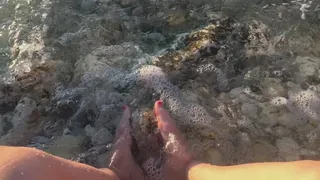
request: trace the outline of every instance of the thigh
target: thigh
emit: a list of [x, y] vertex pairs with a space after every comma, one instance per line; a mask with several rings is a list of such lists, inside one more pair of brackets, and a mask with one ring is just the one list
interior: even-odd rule
[[114, 173], [108, 169], [102, 170], [83, 164], [75, 162], [51, 155], [42, 151], [33, 148], [15, 147], [0, 146], [0, 179], [3, 180], [32, 180], [43, 180], [41, 179], [52, 180], [60, 179], [62, 180], [66, 179], [71, 180], [85, 180], [90, 179], [94, 180], [107, 179], [114, 180], [118, 179]]

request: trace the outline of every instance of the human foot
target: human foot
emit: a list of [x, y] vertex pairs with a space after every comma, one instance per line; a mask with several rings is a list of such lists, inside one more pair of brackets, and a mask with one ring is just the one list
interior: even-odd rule
[[128, 180], [132, 179], [136, 180], [140, 180], [144, 179], [143, 173], [141, 169], [134, 159], [131, 152], [132, 138], [131, 134], [132, 130], [132, 127], [130, 123], [130, 119], [131, 115], [130, 108], [127, 106], [123, 106], [123, 114], [119, 125], [116, 131], [115, 139], [113, 149], [113, 151], [110, 162], [109, 167], [111, 169], [116, 173], [120, 180]]
[[192, 159], [192, 156], [190, 152], [188, 152], [188, 147], [186, 139], [184, 139], [181, 133], [177, 127], [176, 124], [167, 111], [163, 107], [163, 101], [157, 101], [154, 106], [154, 112], [157, 118], [158, 128], [161, 133], [165, 147], [167, 158], [164, 169], [164, 179], [186, 179], [186, 169], [188, 165]]

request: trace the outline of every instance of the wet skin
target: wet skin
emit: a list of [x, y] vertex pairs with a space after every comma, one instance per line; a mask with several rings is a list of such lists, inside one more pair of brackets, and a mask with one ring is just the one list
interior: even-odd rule
[[[144, 180], [144, 175], [132, 156], [130, 148], [132, 143], [131, 135], [130, 134], [132, 130], [130, 124], [130, 108], [124, 105], [122, 118], [117, 129], [111, 158], [109, 168], [99, 169], [51, 155], [36, 149], [21, 147], [16, 147], [0, 146], [0, 180], [54, 180], [58, 179], [63, 180], [99, 180], [103, 179], [114, 180], [127, 180], [131, 179], [140, 180]], [[167, 149], [167, 159], [164, 170], [164, 180], [175, 179], [206, 180], [233, 180], [231, 179], [243, 180], [320, 180], [320, 162], [316, 161], [297, 161], [293, 162], [261, 163], [246, 164], [233, 166], [215, 166], [198, 162], [193, 160], [191, 155], [188, 151], [188, 146], [187, 142], [182, 136], [174, 121], [163, 107], [163, 101], [156, 101], [154, 108], [154, 112], [157, 118], [158, 126]]]

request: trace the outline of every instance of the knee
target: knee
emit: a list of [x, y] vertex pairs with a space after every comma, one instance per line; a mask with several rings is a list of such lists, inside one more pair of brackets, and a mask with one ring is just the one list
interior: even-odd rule
[[45, 154], [45, 153], [39, 150], [33, 148], [19, 147], [7, 147], [1, 146], [0, 149], [1, 152], [0, 157], [0, 179], [7, 180], [18, 180], [22, 179], [24, 180], [33, 179], [34, 176], [43, 164], [41, 160], [41, 155]]

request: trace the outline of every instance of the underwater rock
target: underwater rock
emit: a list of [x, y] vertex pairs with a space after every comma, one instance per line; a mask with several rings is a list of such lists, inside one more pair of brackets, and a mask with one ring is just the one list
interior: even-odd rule
[[110, 153], [108, 152], [111, 150], [111, 146], [110, 144], [106, 146], [105, 145], [95, 146], [89, 149], [87, 152], [81, 153], [72, 158], [72, 160], [78, 162], [87, 164], [97, 168], [107, 168], [108, 166], [108, 161]]
[[279, 154], [282, 159], [283, 157], [285, 161], [290, 161], [299, 160], [300, 158], [300, 148], [298, 144], [292, 139], [291, 138], [283, 137], [285, 138], [278, 139], [276, 140], [276, 144], [279, 150]]
[[231, 97], [235, 98], [241, 96], [239, 95], [243, 93], [243, 89], [240, 87], [232, 89], [229, 93]]
[[286, 89], [281, 84], [280, 80], [276, 80], [266, 79], [265, 81], [261, 82], [261, 89], [263, 94], [267, 97], [286, 96]]
[[297, 92], [291, 91], [289, 93], [289, 102], [287, 105], [287, 107], [295, 116], [298, 120], [299, 118], [302, 123], [305, 122], [310, 121], [313, 123], [318, 124], [319, 122], [319, 118], [320, 104], [320, 100], [318, 94], [313, 91], [309, 90], [305, 90], [307, 91], [301, 91]]
[[282, 97], [276, 97], [272, 99], [271, 99], [269, 103], [270, 103], [271, 106], [278, 107], [283, 107], [287, 105], [288, 101], [286, 98]]
[[269, 130], [267, 131], [273, 135], [273, 136], [281, 138], [282, 137], [286, 137], [291, 136], [292, 132], [291, 133], [292, 129], [288, 129], [293, 126], [278, 126], [280, 125], [273, 127], [269, 128], [272, 130], [270, 132]]
[[300, 73], [295, 77], [297, 77], [296, 79], [297, 83], [305, 82], [305, 81], [310, 84], [319, 84], [319, 79], [318, 75], [319, 71], [320, 68], [318, 63], [319, 59], [312, 57], [297, 57], [295, 63], [297, 63], [298, 67]]
[[83, 142], [84, 138], [82, 136], [78, 136], [64, 135], [66, 136], [62, 136], [58, 137], [52, 141], [52, 145], [49, 146], [45, 151], [51, 154], [68, 159], [72, 158], [73, 157], [77, 154], [79, 153], [81, 144]]
[[110, 159], [111, 158], [110, 155], [112, 153], [107, 152], [105, 153], [103, 153], [97, 156], [97, 160], [95, 161], [96, 165], [94, 165], [94, 167], [101, 168], [107, 168], [109, 164], [106, 160], [106, 159]]
[[[246, 28], [242, 28], [230, 18], [225, 18], [196, 31], [188, 33], [180, 38], [179, 46], [173, 48], [158, 56], [158, 61], [153, 62], [155, 65], [162, 68], [168, 76], [172, 83], [181, 86], [188, 85], [188, 80], [195, 80], [200, 83], [211, 86], [218, 92], [224, 92], [229, 90], [229, 85], [232, 80], [242, 68], [238, 66], [242, 58], [234, 59], [230, 53], [225, 51], [232, 51], [232, 53], [239, 52], [239, 48], [244, 48], [243, 43], [239, 43], [235, 46], [224, 46], [221, 49], [221, 44], [229, 40], [228, 36], [234, 36], [234, 40], [230, 40], [230, 44], [235, 41], [238, 40], [246, 39]], [[226, 61], [227, 57], [223, 59], [216, 55], [221, 52], [225, 52], [229, 54], [231, 61]], [[238, 48], [237, 52], [231, 48]]]
[[247, 103], [244, 103], [242, 106], [242, 112], [246, 115], [251, 118], [255, 118], [255, 120], [258, 116], [258, 109], [255, 105]]
[[68, 65], [60, 61], [47, 61], [40, 64], [36, 63], [29, 72], [24, 72], [22, 71], [15, 75], [14, 79], [12, 79], [12, 82], [8, 82], [8, 84], [4, 84], [1, 91], [5, 96], [2, 98], [0, 98], [0, 104], [4, 104], [3, 112], [10, 110], [16, 106], [21, 97], [26, 96], [31, 98], [39, 105], [37, 105], [42, 114], [44, 109], [49, 103], [55, 92], [57, 86], [65, 83], [70, 80], [70, 69]]
[[8, 112], [13, 111], [21, 97], [21, 92], [19, 87], [15, 85], [11, 85], [1, 84], [0, 87], [1, 96], [0, 99], [0, 114], [4, 114]]
[[[64, 48], [69, 46], [76, 41], [80, 40], [78, 39], [83, 39], [88, 36], [90, 35], [90, 33], [89, 29], [80, 29], [79, 31], [72, 33], [66, 33], [61, 36], [55, 40], [54, 44], [60, 45], [60, 46], [64, 47]], [[85, 2], [89, 1], [91, 0], [85, 0]]]
[[267, 104], [261, 107], [262, 110], [260, 114], [260, 118], [257, 119], [258, 122], [269, 127], [271, 127], [278, 123], [277, 119], [279, 116], [279, 111], [278, 113], [276, 109], [275, 111], [275, 108], [271, 107]]
[[42, 136], [37, 136], [33, 138], [29, 141], [28, 147], [36, 148], [42, 150], [46, 150], [51, 144], [52, 146], [52, 142], [54, 138], [50, 138]]
[[293, 114], [291, 113], [285, 113], [281, 115], [277, 118], [277, 119], [279, 123], [280, 124], [286, 127], [291, 128], [299, 126], [297, 125], [301, 125], [304, 124], [298, 121], [297, 122]]
[[179, 9], [177, 10], [176, 10], [167, 14], [167, 22], [169, 26], [178, 26], [184, 24], [185, 24], [186, 20], [185, 15], [186, 17], [186, 12], [183, 10]]
[[113, 139], [113, 137], [109, 130], [104, 128], [102, 128], [98, 130], [94, 128], [89, 125], [88, 124], [85, 128], [86, 134], [91, 137], [92, 144], [96, 146], [97, 145], [106, 145], [110, 143]]
[[208, 150], [205, 156], [206, 157], [206, 161], [211, 164], [216, 165], [224, 165], [223, 158], [223, 157], [219, 151], [214, 149], [210, 150]]
[[87, 97], [83, 99], [79, 106], [79, 109], [70, 117], [68, 121], [68, 125], [67, 125], [69, 129], [72, 133], [78, 134], [78, 133], [82, 134], [83, 128], [88, 124], [93, 124], [96, 119], [98, 116], [99, 112], [98, 108], [92, 100], [91, 100]]
[[4, 114], [6, 115], [0, 115], [0, 136], [2, 136], [8, 133], [9, 130], [12, 129], [12, 125], [13, 126], [11, 122], [9, 121], [12, 119], [12, 115], [8, 114]]
[[271, 144], [272, 143], [265, 140], [258, 140], [260, 141], [255, 144], [254, 144], [253, 148], [254, 154], [254, 161], [257, 162], [265, 162], [269, 160], [267, 159], [272, 159], [276, 158], [277, 154], [278, 151], [276, 147]]
[[84, 58], [79, 61], [76, 66], [74, 78], [72, 83], [78, 83], [81, 81], [88, 86], [91, 82], [93, 78], [107, 80], [111, 83], [122, 80], [123, 81], [124, 71], [130, 70], [132, 68], [136, 68], [148, 62], [150, 57], [144, 55], [139, 47], [131, 43], [126, 43], [119, 45], [103, 46], [95, 50]]
[[41, 120], [40, 118], [40, 114], [37, 108], [36, 103], [33, 99], [27, 98], [25, 97], [20, 100], [16, 108], [15, 109], [12, 119], [11, 118], [10, 123], [12, 123], [12, 129], [5, 135], [0, 138], [1, 145], [2, 144], [9, 145], [13, 145], [17, 146], [26, 145], [33, 136], [40, 132], [40, 124]]
[[123, 6], [127, 6], [132, 4], [136, 1], [134, 0], [120, 0], [121, 5]]
[[32, 99], [26, 98], [22, 98], [24, 99], [21, 99], [17, 106], [16, 106], [14, 115], [11, 121], [14, 127], [18, 126], [21, 123], [29, 123], [29, 124], [33, 123], [34, 119], [31, 119], [32, 114], [36, 114], [36, 102]]
[[85, 11], [93, 11], [97, 4], [98, 0], [82, 0], [81, 3], [81, 9]]
[[[241, 18], [239, 17], [244, 16], [245, 12], [244, 9], [247, 9], [247, 7], [249, 4], [248, 2], [244, 2], [239, 0], [225, 0], [227, 1], [223, 1], [222, 10], [222, 12], [226, 14], [231, 17], [236, 18]], [[250, 0], [253, 1], [252, 3], [254, 3], [254, 1], [258, 1], [256, 0]]]

